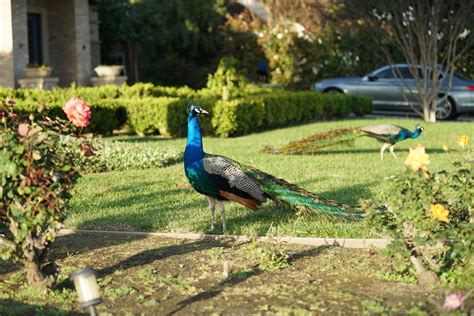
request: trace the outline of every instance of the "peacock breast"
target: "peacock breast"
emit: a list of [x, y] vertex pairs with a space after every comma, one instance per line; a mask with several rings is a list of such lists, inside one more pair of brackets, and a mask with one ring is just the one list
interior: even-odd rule
[[213, 180], [205, 170], [202, 161], [198, 161], [196, 162], [185, 166], [185, 173], [188, 180], [194, 189], [200, 193], [211, 196], [218, 196], [218, 188], [216, 188]]

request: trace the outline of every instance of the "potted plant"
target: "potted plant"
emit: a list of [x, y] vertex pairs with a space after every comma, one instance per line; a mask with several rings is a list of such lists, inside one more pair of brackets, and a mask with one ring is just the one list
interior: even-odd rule
[[34, 63], [36, 64], [29, 64], [25, 67], [24, 72], [26, 77], [29, 78], [43, 78], [48, 77], [51, 73], [53, 69], [53, 68], [47, 65], [42, 64], [38, 64]]
[[94, 69], [98, 76], [101, 77], [115, 77], [119, 76], [122, 72], [125, 66], [121, 65], [100, 65], [94, 68]]

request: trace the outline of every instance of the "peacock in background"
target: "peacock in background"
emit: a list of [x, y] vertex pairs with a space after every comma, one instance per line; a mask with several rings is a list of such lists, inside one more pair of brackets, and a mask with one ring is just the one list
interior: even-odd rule
[[188, 128], [187, 143], [184, 155], [184, 165], [185, 173], [190, 183], [196, 191], [207, 196], [211, 213], [211, 230], [214, 230], [215, 218], [215, 210], [216, 204], [221, 212], [223, 229], [226, 233], [225, 208], [223, 202], [227, 200], [239, 203], [255, 211], [264, 203], [270, 200], [295, 210], [315, 214], [343, 217], [349, 219], [357, 219], [362, 217], [363, 212], [352, 210], [349, 206], [340, 204], [333, 201], [323, 199], [295, 185], [249, 166], [244, 165], [236, 161], [223, 156], [207, 154], [203, 150], [202, 136], [198, 116], [209, 113], [201, 107], [190, 103], [187, 108], [188, 116]]
[[314, 153], [320, 149], [335, 145], [353, 142], [357, 138], [364, 136], [372, 137], [383, 143], [381, 150], [381, 159], [383, 160], [385, 149], [390, 148], [391, 155], [396, 158], [394, 151], [395, 144], [406, 139], [413, 139], [419, 137], [423, 131], [423, 127], [417, 125], [413, 132], [403, 127], [387, 124], [382, 125], [374, 125], [361, 127], [336, 129], [325, 132], [312, 135], [301, 140], [291, 142], [280, 148], [276, 148], [268, 146], [263, 149], [264, 152], [278, 154], [295, 154]]

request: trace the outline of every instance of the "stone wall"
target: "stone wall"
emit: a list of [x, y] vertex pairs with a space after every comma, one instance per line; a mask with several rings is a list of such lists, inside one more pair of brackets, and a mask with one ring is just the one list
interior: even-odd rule
[[45, 14], [43, 27], [45, 63], [53, 67], [54, 71], [53, 75], [60, 78], [59, 85], [67, 86], [74, 82], [80, 85], [90, 85], [94, 67], [100, 64], [100, 46], [97, 11], [95, 5], [89, 5], [89, 0], [0, 0], [0, 85], [14, 87], [18, 79], [22, 78], [24, 69], [29, 60], [28, 51], [28, 36], [27, 15], [28, 9]]
[[89, 0], [74, 0], [75, 31], [76, 59], [77, 83], [80, 85], [90, 85], [92, 73], [91, 60], [91, 45], [90, 32], [89, 9]]
[[101, 63], [100, 39], [99, 38], [99, 21], [97, 9], [97, 5], [93, 5], [89, 5], [90, 29], [91, 53], [91, 67], [93, 75], [95, 75], [93, 69]]
[[0, 85], [12, 87], [15, 87], [15, 79], [23, 74], [23, 71], [28, 62], [28, 46], [26, 8], [26, 0], [0, 0], [0, 30], [2, 30], [0, 36]]

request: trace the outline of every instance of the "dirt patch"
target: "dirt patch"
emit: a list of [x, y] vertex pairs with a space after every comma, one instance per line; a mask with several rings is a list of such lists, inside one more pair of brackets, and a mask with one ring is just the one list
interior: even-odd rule
[[[153, 237], [100, 235], [94, 234], [77, 234], [59, 237], [51, 254], [61, 267], [60, 281], [56, 290], [42, 294], [27, 287], [22, 274], [15, 265], [0, 263], [0, 314], [35, 314], [39, 312], [56, 314], [79, 313], [86, 311], [77, 308], [75, 293], [68, 278], [71, 272], [88, 264], [97, 270], [104, 303], [97, 307], [101, 313], [167, 314], [187, 315], [192, 314], [357, 314], [431, 314], [439, 312], [435, 302], [442, 302], [446, 289], [427, 290], [418, 286], [408, 277], [402, 278], [394, 273], [393, 263], [374, 250], [357, 250], [323, 246], [319, 247], [261, 244], [254, 242], [231, 242], [207, 240], [190, 241]], [[223, 261], [228, 261], [231, 271], [228, 277], [223, 276]], [[472, 299], [466, 302], [465, 309], [474, 308]], [[402, 281], [390, 281], [397, 278]]]

